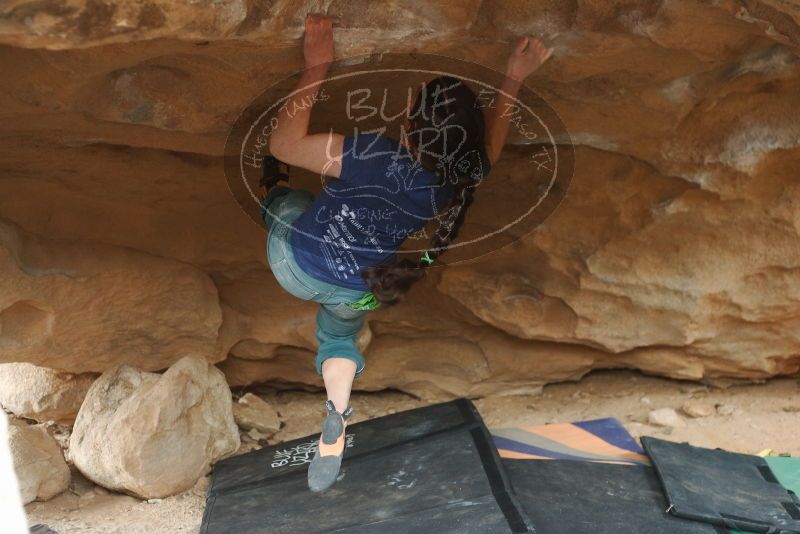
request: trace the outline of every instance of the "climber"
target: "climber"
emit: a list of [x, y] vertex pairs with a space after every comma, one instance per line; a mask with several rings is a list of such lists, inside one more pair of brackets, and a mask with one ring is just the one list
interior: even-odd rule
[[[308, 470], [308, 487], [313, 491], [324, 490], [336, 481], [345, 447], [345, 429], [352, 412], [349, 402], [353, 381], [365, 370], [365, 359], [356, 345], [357, 336], [370, 309], [396, 304], [457, 236], [473, 198], [473, 191], [500, 155], [509, 127], [509, 113], [503, 113], [523, 81], [549, 57], [551, 51], [535, 38], [524, 36], [517, 44], [507, 63], [505, 80], [495, 106], [489, 108], [485, 119], [472, 90], [456, 77], [441, 76], [419, 87], [412, 109], [406, 111], [400, 142], [379, 135], [360, 133], [350, 137], [332, 133], [308, 134], [312, 106], [334, 58], [332, 19], [310, 14], [305, 21], [304, 49], [305, 69], [296, 88], [278, 114], [278, 121], [269, 138], [269, 149], [274, 159], [265, 160], [265, 175], [260, 193], [262, 216], [268, 227], [267, 250], [269, 264], [279, 284], [293, 296], [320, 303], [316, 318], [318, 350], [315, 360], [316, 372], [323, 377], [327, 395], [326, 412], [318, 447]], [[309, 192], [276, 183], [289, 177], [281, 171], [280, 162], [325, 176], [326, 183], [316, 199]], [[398, 259], [396, 253], [405, 238], [423, 229], [433, 219], [439, 226], [419, 260]]]

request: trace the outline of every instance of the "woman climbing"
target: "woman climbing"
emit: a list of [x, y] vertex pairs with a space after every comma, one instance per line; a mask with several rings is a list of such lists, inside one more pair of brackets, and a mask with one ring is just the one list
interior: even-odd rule
[[[319, 303], [316, 335], [319, 345], [315, 360], [316, 372], [322, 375], [328, 398], [319, 445], [308, 471], [308, 484], [311, 491], [323, 491], [336, 481], [345, 447], [345, 428], [353, 410], [349, 406], [352, 383], [365, 370], [365, 361], [355, 342], [369, 309], [397, 303], [457, 236], [472, 200], [474, 189], [500, 155], [508, 131], [510, 114], [505, 113], [523, 80], [547, 59], [551, 52], [533, 37], [522, 37], [508, 60], [505, 81], [497, 100], [485, 119], [472, 90], [457, 78], [444, 76], [423, 84], [405, 118], [400, 142], [370, 133], [347, 137], [333, 133], [308, 134], [311, 108], [334, 57], [332, 20], [311, 14], [306, 18], [304, 42], [305, 69], [295, 91], [278, 113], [278, 125], [270, 136], [269, 149], [274, 158], [262, 184], [262, 216], [269, 229], [267, 248], [269, 264], [280, 285], [294, 296]], [[275, 184], [289, 175], [279, 174], [276, 160], [329, 177], [316, 200], [309, 192]], [[436, 219], [439, 227], [419, 261], [398, 258], [396, 253], [405, 238], [424, 228], [428, 221]]]

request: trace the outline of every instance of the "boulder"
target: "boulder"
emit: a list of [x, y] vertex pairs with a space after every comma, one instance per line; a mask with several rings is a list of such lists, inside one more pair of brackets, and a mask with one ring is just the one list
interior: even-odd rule
[[35, 500], [44, 501], [49, 500], [67, 489], [70, 481], [70, 472], [59, 445], [49, 434], [46, 428], [42, 425], [12, 425], [9, 429], [9, 445], [19, 483], [20, 490], [23, 502], [28, 503]]
[[83, 374], [77, 375], [60, 372], [26, 363], [0, 364], [0, 406], [17, 416], [33, 419], [39, 422], [52, 421], [64, 425], [72, 425], [88, 389], [96, 378], [95, 374]]
[[103, 373], [91, 387], [77, 417], [70, 441], [69, 456], [79, 470], [92, 481], [111, 490], [125, 492], [147, 499], [165, 497], [191, 488], [199, 478], [207, 474], [213, 462], [234, 452], [241, 442], [233, 417], [231, 393], [221, 372], [199, 356], [188, 356], [179, 360], [161, 375], [138, 370], [126, 365], [119, 366]]
[[280, 429], [280, 422], [277, 411], [267, 402], [252, 393], [247, 393], [238, 400], [233, 406], [233, 412], [235, 421], [238, 426], [244, 430], [255, 430], [265, 437], [269, 437], [275, 433]]
[[11, 534], [26, 534], [28, 530], [27, 522], [20, 493], [19, 485], [15, 471], [14, 462], [9, 447], [9, 430], [8, 421], [5, 413], [0, 410], [0, 514], [2, 518], [4, 530]]
[[682, 428], [686, 426], [686, 423], [674, 409], [670, 408], [659, 408], [648, 413], [648, 422], [653, 425], [661, 427]]

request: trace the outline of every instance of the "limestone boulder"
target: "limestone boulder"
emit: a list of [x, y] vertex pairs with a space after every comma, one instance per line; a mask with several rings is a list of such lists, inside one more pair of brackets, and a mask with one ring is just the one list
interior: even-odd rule
[[51, 421], [64, 425], [72, 425], [80, 407], [89, 388], [97, 376], [93, 374], [73, 374], [60, 372], [26, 363], [0, 364], [0, 406], [17, 416], [33, 419], [40, 422]]
[[123, 365], [103, 373], [91, 387], [78, 415], [70, 441], [69, 458], [85, 476], [101, 486], [145, 498], [160, 498], [189, 489], [208, 472], [213, 462], [234, 452], [240, 444], [238, 431], [233, 418], [231, 393], [221, 372], [200, 356], [188, 356], [181, 359], [162, 374], [145, 372]]
[[10, 425], [9, 430], [9, 446], [14, 463], [23, 502], [28, 503], [35, 500], [46, 501], [66, 490], [70, 481], [70, 471], [65, 460], [61, 449], [58, 444], [43, 425]]

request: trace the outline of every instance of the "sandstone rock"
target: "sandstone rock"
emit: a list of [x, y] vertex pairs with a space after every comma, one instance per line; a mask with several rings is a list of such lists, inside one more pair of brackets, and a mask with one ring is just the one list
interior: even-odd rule
[[[466, 339], [434, 335], [404, 339], [404, 343], [399, 343], [390, 336], [378, 336], [374, 338], [366, 355], [367, 362], [365, 372], [360, 379], [362, 388], [375, 390], [393, 387], [410, 392], [419, 397], [429, 400], [440, 400], [461, 395], [474, 390], [475, 384], [490, 376], [489, 366], [483, 352], [478, 344]], [[436, 355], [435, 359], [431, 358], [432, 353]]]
[[192, 266], [123, 248], [95, 243], [59, 241], [37, 237], [0, 221], [0, 267], [3, 289], [0, 293], [0, 357], [4, 361], [25, 361], [73, 372], [102, 371], [114, 364], [131, 363], [147, 370], [163, 369], [176, 360], [176, 354], [197, 353], [215, 361], [222, 358], [216, 343], [221, 318], [216, 289], [208, 276]]
[[92, 374], [73, 375], [24, 363], [0, 364], [0, 406], [18, 416], [29, 418], [40, 422], [53, 421], [65, 425], [71, 425], [74, 421], [86, 393], [97, 376]]
[[650, 424], [662, 427], [678, 428], [682, 428], [686, 426], [686, 423], [674, 409], [670, 408], [661, 408], [649, 412], [648, 417], [648, 421]]
[[[236, 1], [223, 4], [209, 3], [186, 9], [165, 0], [156, 0], [146, 3], [105, 4], [84, 0], [77, 0], [55, 17], [30, 0], [22, 2], [4, 13], [3, 41], [30, 47], [68, 48], [163, 38], [170, 39], [188, 39], [201, 42], [236, 35], [259, 41], [269, 37], [274, 39], [270, 44], [277, 49], [295, 44], [296, 38], [302, 35], [304, 18], [308, 9], [297, 4], [282, 1], [268, 9], [253, 10], [246, 2]], [[375, 32], [380, 29], [393, 39], [413, 42], [419, 39], [429, 39], [432, 33], [458, 31], [469, 25], [479, 4], [476, 0], [465, 2], [467, 10], [458, 5], [431, 5], [424, 8], [411, 0], [378, 6], [364, 1], [342, 4], [335, 14], [345, 21], [358, 21], [352, 30], [346, 22], [337, 38], [339, 49], [353, 54], [371, 48], [383, 41]]]
[[91, 387], [78, 415], [70, 442], [69, 456], [79, 470], [92, 481], [112, 490], [131, 493], [143, 498], [160, 498], [191, 488], [201, 476], [205, 475], [213, 462], [235, 451], [241, 442], [233, 419], [231, 393], [221, 372], [199, 356], [181, 358], [162, 375], [140, 371], [124, 365], [107, 371]]
[[13, 534], [24, 534], [28, 528], [13, 460], [9, 447], [9, 430], [8, 421], [5, 413], [0, 410], [0, 516], [3, 520], [4, 529]]
[[233, 406], [233, 413], [236, 424], [241, 428], [245, 430], [256, 430], [265, 437], [269, 437], [280, 429], [280, 421], [277, 412], [270, 404], [259, 397], [251, 393], [247, 393], [236, 402]]
[[714, 403], [710, 401], [697, 399], [692, 399], [685, 402], [681, 408], [682, 412], [690, 417], [695, 418], [708, 417], [716, 412], [716, 408]]
[[[433, 269], [402, 306], [370, 313], [368, 370], [355, 389], [395, 388], [432, 397], [535, 391], [547, 382], [577, 379], [593, 369], [629, 368], [689, 380], [758, 380], [799, 371], [797, 315], [800, 310], [800, 230], [797, 200], [800, 190], [793, 172], [800, 164], [796, 111], [800, 106], [798, 7], [782, 0], [700, 2], [512, 0], [502, 3], [446, 2], [432, 6], [404, 0], [379, 7], [363, 0], [325, 4], [342, 21], [335, 31], [336, 55], [369, 64], [353, 54], [420, 50], [482, 63], [501, 71], [512, 41], [522, 33], [539, 33], [555, 50], [553, 58], [525, 83], [543, 94], [562, 118], [576, 147], [575, 177], [557, 211], [532, 233], [521, 236], [513, 228], [492, 238], [507, 246], [474, 262]], [[264, 260], [263, 231], [241, 214], [223, 179], [223, 146], [229, 126], [251, 97], [301, 67], [300, 40], [305, 3], [280, 1], [264, 6], [239, 2], [180, 5], [162, 0], [148, 2], [71, 0], [64, 10], [36, 0], [18, 0], [1, 9], [0, 56], [11, 75], [0, 79], [0, 119], [5, 177], [0, 183], [0, 214], [24, 230], [0, 247], [0, 296], [0, 322], [4, 361], [27, 361], [73, 372], [102, 371], [120, 362], [160, 371], [188, 352], [219, 361], [233, 384], [268, 382], [310, 387], [322, 385], [312, 368], [314, 306], [285, 294], [270, 277]], [[466, 238], [496, 229], [498, 218], [532, 199], [524, 137], [512, 129], [506, 149], [473, 204], [460, 235]], [[316, 126], [341, 128], [330, 101], [313, 112]], [[319, 176], [294, 172], [292, 182], [318, 192]], [[401, 371], [390, 364], [400, 356]]]
[[[219, 369], [224, 373], [228, 382], [231, 386], [244, 386], [255, 384], [271, 383], [287, 384], [301, 388], [311, 386], [324, 387], [321, 377], [317, 376], [314, 367], [314, 353], [309, 350], [283, 347], [280, 351], [281, 356], [264, 360], [246, 359], [230, 356], [218, 365]], [[297, 357], [290, 357], [292, 353]]]
[[201, 496], [206, 496], [207, 492], [210, 485], [210, 477], [205, 476], [198, 479], [198, 480], [192, 488], [192, 492], [196, 495]]
[[23, 502], [27, 503], [35, 500], [46, 501], [66, 490], [70, 481], [70, 471], [64, 459], [61, 449], [56, 442], [48, 433], [45, 427], [41, 425], [32, 426], [22, 425], [14, 425], [9, 428], [9, 444], [20, 487]]
[[264, 434], [255, 429], [250, 429], [246, 434], [250, 439], [257, 443], [270, 437]]

